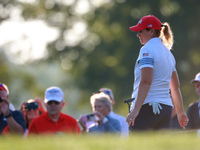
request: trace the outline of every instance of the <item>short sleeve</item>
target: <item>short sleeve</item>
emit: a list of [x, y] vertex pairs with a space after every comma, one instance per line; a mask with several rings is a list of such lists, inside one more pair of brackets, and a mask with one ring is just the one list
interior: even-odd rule
[[176, 71], [176, 61], [172, 53], [170, 51], [171, 56], [172, 54], [172, 58], [173, 60], [172, 61], [174, 65], [173, 71]]
[[153, 55], [148, 49], [143, 47], [144, 48], [141, 48], [139, 55], [138, 62], [140, 70], [141, 69], [147, 67], [153, 68], [154, 64], [154, 59]]
[[14, 110], [16, 111], [11, 112], [12, 116], [16, 122], [20, 125], [21, 125], [21, 126], [25, 131], [26, 127], [25, 121], [23, 115], [20, 111]]

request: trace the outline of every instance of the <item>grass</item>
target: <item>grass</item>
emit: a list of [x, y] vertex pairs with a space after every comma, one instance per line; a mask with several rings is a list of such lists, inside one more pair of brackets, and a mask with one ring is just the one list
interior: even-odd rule
[[190, 150], [199, 150], [200, 146], [200, 138], [197, 134], [197, 132], [172, 132], [161, 131], [157, 132], [152, 132], [132, 133], [128, 138], [123, 138], [117, 135], [110, 135], [112, 134], [104, 135], [92, 135], [84, 134], [80, 136], [67, 135], [53, 136], [40, 136], [30, 137], [26, 138], [18, 136], [9, 136], [5, 137], [1, 136], [0, 139], [0, 149], [3, 150], [133, 150]]

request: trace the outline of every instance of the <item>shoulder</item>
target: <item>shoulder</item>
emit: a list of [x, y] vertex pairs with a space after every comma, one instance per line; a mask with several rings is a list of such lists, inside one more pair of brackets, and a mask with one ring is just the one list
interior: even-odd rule
[[189, 103], [189, 107], [194, 107], [198, 105], [198, 101], [194, 102], [190, 104]]
[[140, 53], [147, 52], [151, 52], [150, 49], [150, 47], [146, 45], [145, 45], [140, 49]]
[[188, 110], [193, 109], [196, 107], [198, 107], [198, 101], [197, 101], [193, 103], [192, 103], [188, 106]]
[[108, 116], [106, 117], [109, 121], [110, 122], [115, 123], [119, 123], [120, 125], [120, 120], [112, 116]]
[[152, 46], [150, 45], [152, 44], [146, 44], [148, 45], [144, 45], [140, 50], [139, 55], [140, 58], [150, 57], [154, 57], [154, 56], [156, 52]]
[[22, 112], [18, 110], [13, 110], [15, 111], [10, 110], [10, 112], [13, 118], [23, 118], [23, 116]]
[[111, 117], [115, 118], [121, 121], [126, 121], [126, 118], [125, 117], [120, 115], [113, 112], [111, 115]]
[[16, 115], [22, 114], [22, 112], [18, 110], [13, 110], [15, 111], [10, 110], [10, 113], [14, 115], [15, 115], [18, 114]]

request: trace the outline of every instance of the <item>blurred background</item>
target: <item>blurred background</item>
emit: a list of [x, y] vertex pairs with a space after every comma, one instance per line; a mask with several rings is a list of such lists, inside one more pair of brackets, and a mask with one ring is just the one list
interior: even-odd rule
[[175, 43], [172, 52], [177, 60], [177, 70], [179, 75], [185, 110], [187, 109], [188, 105], [198, 99], [196, 95], [194, 87], [190, 82], [200, 70], [200, 0], [155, 0], [151, 1], [145, 0], [55, 0], [0, 0], [0, 82], [7, 84], [10, 91], [10, 100], [18, 110], [23, 101], [33, 98], [41, 97], [43, 100], [45, 90], [50, 86], [58, 86], [62, 88], [65, 94], [65, 100], [67, 104], [63, 112], [78, 118], [80, 114], [90, 113], [92, 111], [89, 101], [90, 96], [101, 87], [107, 87], [112, 89], [115, 97], [116, 103], [114, 107], [114, 111], [122, 115], [126, 116], [128, 112], [128, 107], [123, 101], [131, 96], [133, 82], [134, 76], [133, 72], [135, 63], [141, 46], [139, 40], [136, 36], [136, 33], [130, 31], [129, 27], [136, 24], [142, 16], [152, 14], [159, 18], [163, 22], [169, 22], [174, 33]]

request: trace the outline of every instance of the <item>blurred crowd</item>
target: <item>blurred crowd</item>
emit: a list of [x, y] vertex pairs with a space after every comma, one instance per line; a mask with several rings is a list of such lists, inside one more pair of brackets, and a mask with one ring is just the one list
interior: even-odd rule
[[[9, 90], [6, 84], [0, 83], [0, 134], [6, 136], [12, 134], [17, 134], [25, 136], [51, 134], [51, 135], [60, 134], [76, 134], [78, 135], [87, 133], [88, 134], [94, 134], [111, 133], [119, 135], [123, 137], [128, 137], [130, 131], [125, 116], [122, 116], [113, 112], [113, 108], [115, 104], [114, 96], [112, 90], [108, 88], [101, 88], [96, 92], [91, 94], [90, 100], [92, 113], [83, 115], [76, 119], [68, 114], [62, 113], [62, 109], [66, 104], [64, 98], [64, 94], [61, 88], [54, 86], [47, 88], [44, 95], [44, 100], [41, 98], [33, 98], [29, 99], [21, 104], [21, 106], [18, 111], [9, 100]], [[192, 81], [191, 79], [191, 84], [193, 84], [197, 94], [197, 101], [189, 105], [187, 111], [187, 115], [189, 119], [188, 125], [186, 127], [187, 131], [188, 130], [200, 129], [200, 73], [198, 73]], [[169, 129], [183, 130], [180, 126], [177, 119], [176, 109], [173, 107], [171, 120]]]
[[90, 101], [92, 110], [89, 110], [93, 113], [89, 114], [81, 115], [80, 118], [76, 119], [70, 115], [62, 113], [62, 109], [66, 104], [64, 98], [64, 94], [61, 88], [54, 86], [52, 86], [46, 89], [44, 99], [40, 98], [33, 98], [29, 99], [21, 104], [21, 105], [18, 111], [9, 100], [9, 92], [8, 88], [6, 84], [0, 83], [0, 126], [1, 134], [6, 136], [12, 134], [20, 134], [24, 136], [34, 135], [55, 134], [75, 134], [88, 133], [92, 134], [109, 133], [114, 133], [126, 137], [129, 135], [128, 125], [126, 121], [125, 117], [119, 115], [113, 112], [112, 108], [115, 103], [114, 96], [111, 89], [105, 88], [100, 89], [98, 92], [91, 94]]

